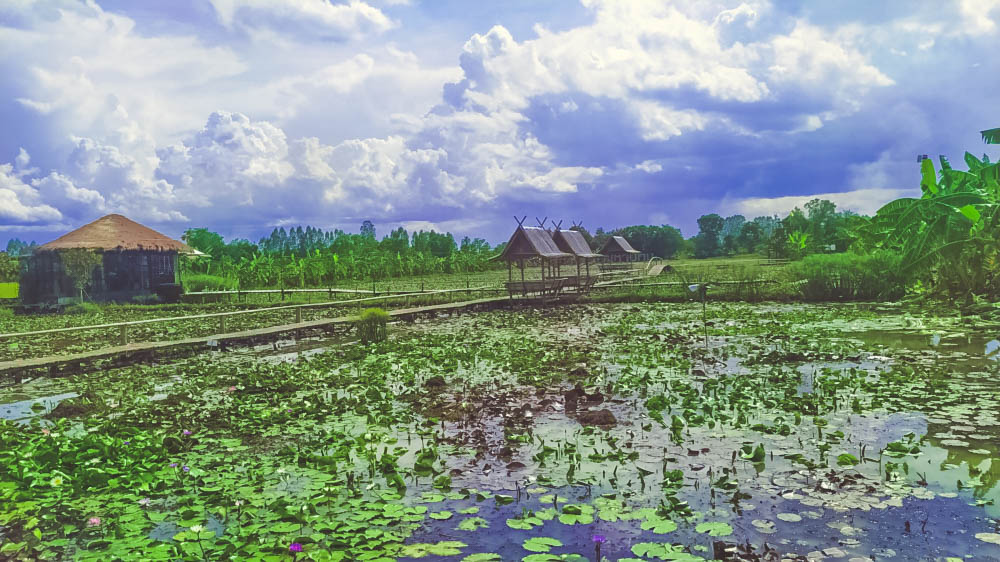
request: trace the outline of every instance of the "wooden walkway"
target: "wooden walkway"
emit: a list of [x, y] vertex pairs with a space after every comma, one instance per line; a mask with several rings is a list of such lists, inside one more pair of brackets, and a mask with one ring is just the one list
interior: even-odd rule
[[[342, 324], [352, 324], [359, 319], [357, 314], [254, 329], [245, 331], [225, 333], [177, 340], [136, 343], [111, 347], [85, 352], [0, 362], [0, 375], [36, 369], [51, 368], [67, 365], [88, 363], [104, 359], [135, 359], [142, 360], [153, 357], [158, 352], [184, 353], [205, 351], [205, 347], [214, 344], [218, 346], [253, 341], [276, 339], [284, 334], [309, 330], [326, 329]], [[398, 309], [387, 311], [391, 318], [406, 318], [423, 314], [452, 311], [510, 301], [507, 296], [503, 296], [420, 307]]]

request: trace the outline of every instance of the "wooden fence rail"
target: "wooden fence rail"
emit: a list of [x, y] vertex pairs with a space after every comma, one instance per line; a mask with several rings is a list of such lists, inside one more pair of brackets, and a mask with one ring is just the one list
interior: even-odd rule
[[[112, 359], [128, 363], [142, 361], [156, 353], [164, 352], [179, 353], [199, 353], [205, 344], [217, 346], [225, 344], [275, 338], [290, 332], [298, 332], [302, 330], [321, 329], [339, 324], [353, 323], [359, 318], [355, 315], [330, 318], [325, 318], [253, 329], [229, 333], [222, 332], [210, 335], [182, 339], [141, 343], [131, 343], [78, 353], [13, 360], [0, 363], [0, 374], [13, 373], [15, 383], [21, 382], [23, 374], [29, 369], [53, 368], [63, 365], [72, 365], [79, 368], [85, 363], [97, 360]], [[505, 296], [391, 310], [387, 313], [394, 318], [404, 318], [428, 313], [457, 311], [495, 303], [505, 303], [509, 299]], [[365, 302], [372, 299], [358, 299]]]
[[286, 305], [247, 310], [199, 314], [193, 315], [158, 318], [92, 325], [0, 334], [0, 339], [32, 336], [100, 329], [119, 328], [121, 340], [127, 341], [127, 335], [128, 327], [147, 324], [216, 318], [220, 319], [220, 326], [224, 332], [225, 318], [233, 316], [262, 313], [283, 310], [297, 310], [297, 320], [301, 321], [301, 309], [309, 308], [332, 307], [391, 299], [406, 298], [449, 293], [474, 292], [503, 292], [502, 288], [477, 287], [465, 289], [449, 289], [388, 295], [314, 303]]

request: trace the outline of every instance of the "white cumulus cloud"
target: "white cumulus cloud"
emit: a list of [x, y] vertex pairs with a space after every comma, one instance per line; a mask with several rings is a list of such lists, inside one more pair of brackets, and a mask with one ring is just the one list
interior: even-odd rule
[[368, 35], [381, 33], [397, 25], [378, 8], [358, 0], [335, 2], [328, 0], [210, 0], [222, 24], [228, 27], [242, 26], [252, 30], [261, 28], [298, 35], [308, 35], [316, 38], [337, 40], [362, 38]]

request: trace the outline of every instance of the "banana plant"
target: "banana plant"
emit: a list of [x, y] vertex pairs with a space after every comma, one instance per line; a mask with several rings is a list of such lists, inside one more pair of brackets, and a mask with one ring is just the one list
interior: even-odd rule
[[[970, 153], [965, 153], [968, 171], [956, 170], [943, 155], [940, 159], [940, 170], [936, 170], [932, 159], [921, 160], [921, 197], [896, 199], [882, 207], [865, 228], [870, 241], [874, 240], [877, 247], [896, 249], [902, 253], [904, 271], [919, 277], [936, 269], [940, 280], [947, 278], [948, 284], [961, 291], [980, 293], [988, 290], [996, 275], [1000, 196], [1000, 167], [985, 155], [980, 159]], [[995, 143], [1000, 138], [1000, 129], [982, 131], [984, 140]]]

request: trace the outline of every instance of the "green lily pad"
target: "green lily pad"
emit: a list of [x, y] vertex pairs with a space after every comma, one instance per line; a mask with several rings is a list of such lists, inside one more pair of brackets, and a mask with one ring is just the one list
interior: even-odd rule
[[523, 544], [523, 548], [529, 551], [544, 553], [549, 552], [554, 547], [558, 547], [563, 546], [563, 543], [557, 539], [549, 537], [534, 537], [526, 540]]
[[457, 528], [458, 530], [469, 531], [474, 531], [479, 529], [488, 527], [488, 523], [487, 520], [481, 517], [471, 517], [465, 519], [460, 522]]
[[1000, 545], [1000, 533], [978, 533], [974, 536], [979, 540], [987, 543]]
[[436, 543], [421, 543], [406, 545], [399, 552], [400, 557], [421, 558], [428, 556], [452, 556], [461, 554], [461, 549], [468, 545], [459, 541], [443, 541]]
[[644, 530], [649, 530], [656, 534], [665, 534], [675, 531], [678, 527], [676, 523], [671, 520], [658, 517], [651, 517], [642, 522], [641, 527]]
[[723, 537], [731, 535], [733, 532], [733, 528], [728, 523], [722, 522], [703, 522], [696, 526], [695, 531], [701, 533], [706, 533], [710, 536], [715, 537]]

